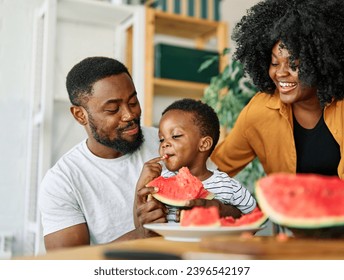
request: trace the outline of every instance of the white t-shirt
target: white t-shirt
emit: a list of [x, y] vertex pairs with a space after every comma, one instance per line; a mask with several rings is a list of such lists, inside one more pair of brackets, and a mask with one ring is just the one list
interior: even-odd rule
[[[213, 175], [206, 180], [202, 181], [204, 188], [213, 193], [215, 196], [214, 198], [219, 200], [224, 204], [232, 205], [238, 208], [242, 213], [246, 214], [251, 212], [257, 206], [256, 201], [249, 191], [236, 180], [230, 177], [225, 173], [218, 170], [212, 170]], [[176, 207], [168, 206], [169, 212], [166, 219], [170, 222], [174, 222], [176, 219], [176, 211], [179, 209]], [[176, 173], [166, 170], [165, 169], [162, 175], [165, 177], [170, 177], [177, 174]]]
[[100, 244], [109, 242], [134, 229], [133, 214], [133, 207], [136, 184], [144, 163], [149, 160], [158, 156], [158, 149], [159, 145], [157, 129], [153, 128], [142, 128], [145, 140], [140, 149], [133, 153], [114, 159], [106, 159], [98, 157], [91, 153], [86, 144], [86, 140], [78, 144], [63, 156], [46, 174], [40, 186], [39, 205], [42, 216], [43, 234], [46, 235], [68, 227], [87, 222], [92, 244]]

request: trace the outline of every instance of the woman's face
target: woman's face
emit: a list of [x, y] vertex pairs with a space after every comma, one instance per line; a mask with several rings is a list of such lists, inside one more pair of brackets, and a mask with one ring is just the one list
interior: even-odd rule
[[166, 167], [171, 171], [176, 171], [185, 166], [189, 167], [190, 170], [198, 164], [199, 150], [200, 142], [202, 138], [200, 134], [199, 130], [194, 121], [194, 117], [192, 113], [186, 112], [179, 110], [169, 110], [162, 117], [159, 124], [159, 131], [160, 147], [159, 152], [161, 156], [168, 155], [168, 157], [165, 161]]
[[284, 103], [289, 104], [317, 99], [316, 93], [316, 89], [311, 87], [304, 86], [299, 79], [298, 75], [299, 69], [299, 60], [293, 60], [295, 61], [290, 60], [290, 55], [288, 50], [284, 47], [283, 47], [281, 42], [279, 40], [272, 49], [272, 54], [271, 61], [269, 69], [269, 75], [275, 84], [278, 92], [279, 92], [281, 101]]

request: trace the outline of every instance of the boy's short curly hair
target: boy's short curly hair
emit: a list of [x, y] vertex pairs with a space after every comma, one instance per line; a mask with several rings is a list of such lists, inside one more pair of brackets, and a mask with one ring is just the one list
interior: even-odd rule
[[344, 0], [263, 0], [252, 7], [235, 27], [232, 36], [237, 45], [233, 58], [242, 62], [245, 70], [259, 90], [269, 93], [274, 93], [275, 85], [269, 76], [268, 72], [271, 59], [271, 51], [274, 44], [280, 40], [291, 54], [291, 59], [300, 59], [299, 78], [305, 85], [317, 88], [317, 94], [321, 104], [324, 105], [334, 99], [341, 100], [344, 96]]
[[126, 73], [131, 77], [127, 67], [117, 60], [107, 57], [89, 57], [84, 59], [75, 65], [69, 72], [66, 79], [66, 85], [70, 100], [72, 104], [78, 106], [83, 104], [87, 98], [92, 95], [93, 84], [102, 79], [110, 76], [119, 74]]
[[177, 100], [168, 106], [162, 113], [162, 115], [171, 110], [180, 110], [185, 112], [192, 113], [194, 117], [193, 118], [195, 124], [199, 129], [202, 137], [206, 136], [210, 136], [213, 140], [213, 144], [210, 150], [210, 155], [215, 147], [219, 139], [220, 133], [220, 126], [218, 117], [216, 113], [213, 108], [199, 100], [190, 99], [188, 98], [183, 99]]

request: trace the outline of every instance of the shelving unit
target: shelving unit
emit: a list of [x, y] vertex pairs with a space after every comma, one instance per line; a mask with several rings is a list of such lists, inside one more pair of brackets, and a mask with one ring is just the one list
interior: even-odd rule
[[[182, 38], [192, 40], [196, 49], [204, 49], [211, 38], [215, 38], [217, 51], [220, 53], [228, 46], [228, 28], [226, 22], [209, 20], [182, 15], [169, 13], [158, 10], [152, 8], [146, 7], [146, 28], [145, 75], [144, 124], [150, 127], [153, 123], [153, 105], [154, 97], [159, 95], [181, 97], [186, 97], [198, 99], [202, 97], [204, 90], [209, 84], [158, 78], [154, 78], [154, 48], [155, 36], [159, 34]], [[221, 57], [219, 65], [221, 71], [225, 66], [227, 62], [225, 57]]]

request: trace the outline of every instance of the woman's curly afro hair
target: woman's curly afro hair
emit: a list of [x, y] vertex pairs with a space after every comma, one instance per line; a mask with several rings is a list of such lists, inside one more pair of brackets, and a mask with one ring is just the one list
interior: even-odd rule
[[291, 55], [291, 59], [299, 59], [299, 78], [307, 86], [316, 87], [319, 100], [322, 106], [334, 99], [344, 99], [344, 0], [263, 0], [249, 9], [247, 13], [235, 27], [232, 37], [237, 45], [233, 58], [240, 61], [244, 66], [245, 70], [259, 90], [272, 94], [276, 88], [268, 73], [271, 60], [271, 51], [274, 44], [280, 40]]

